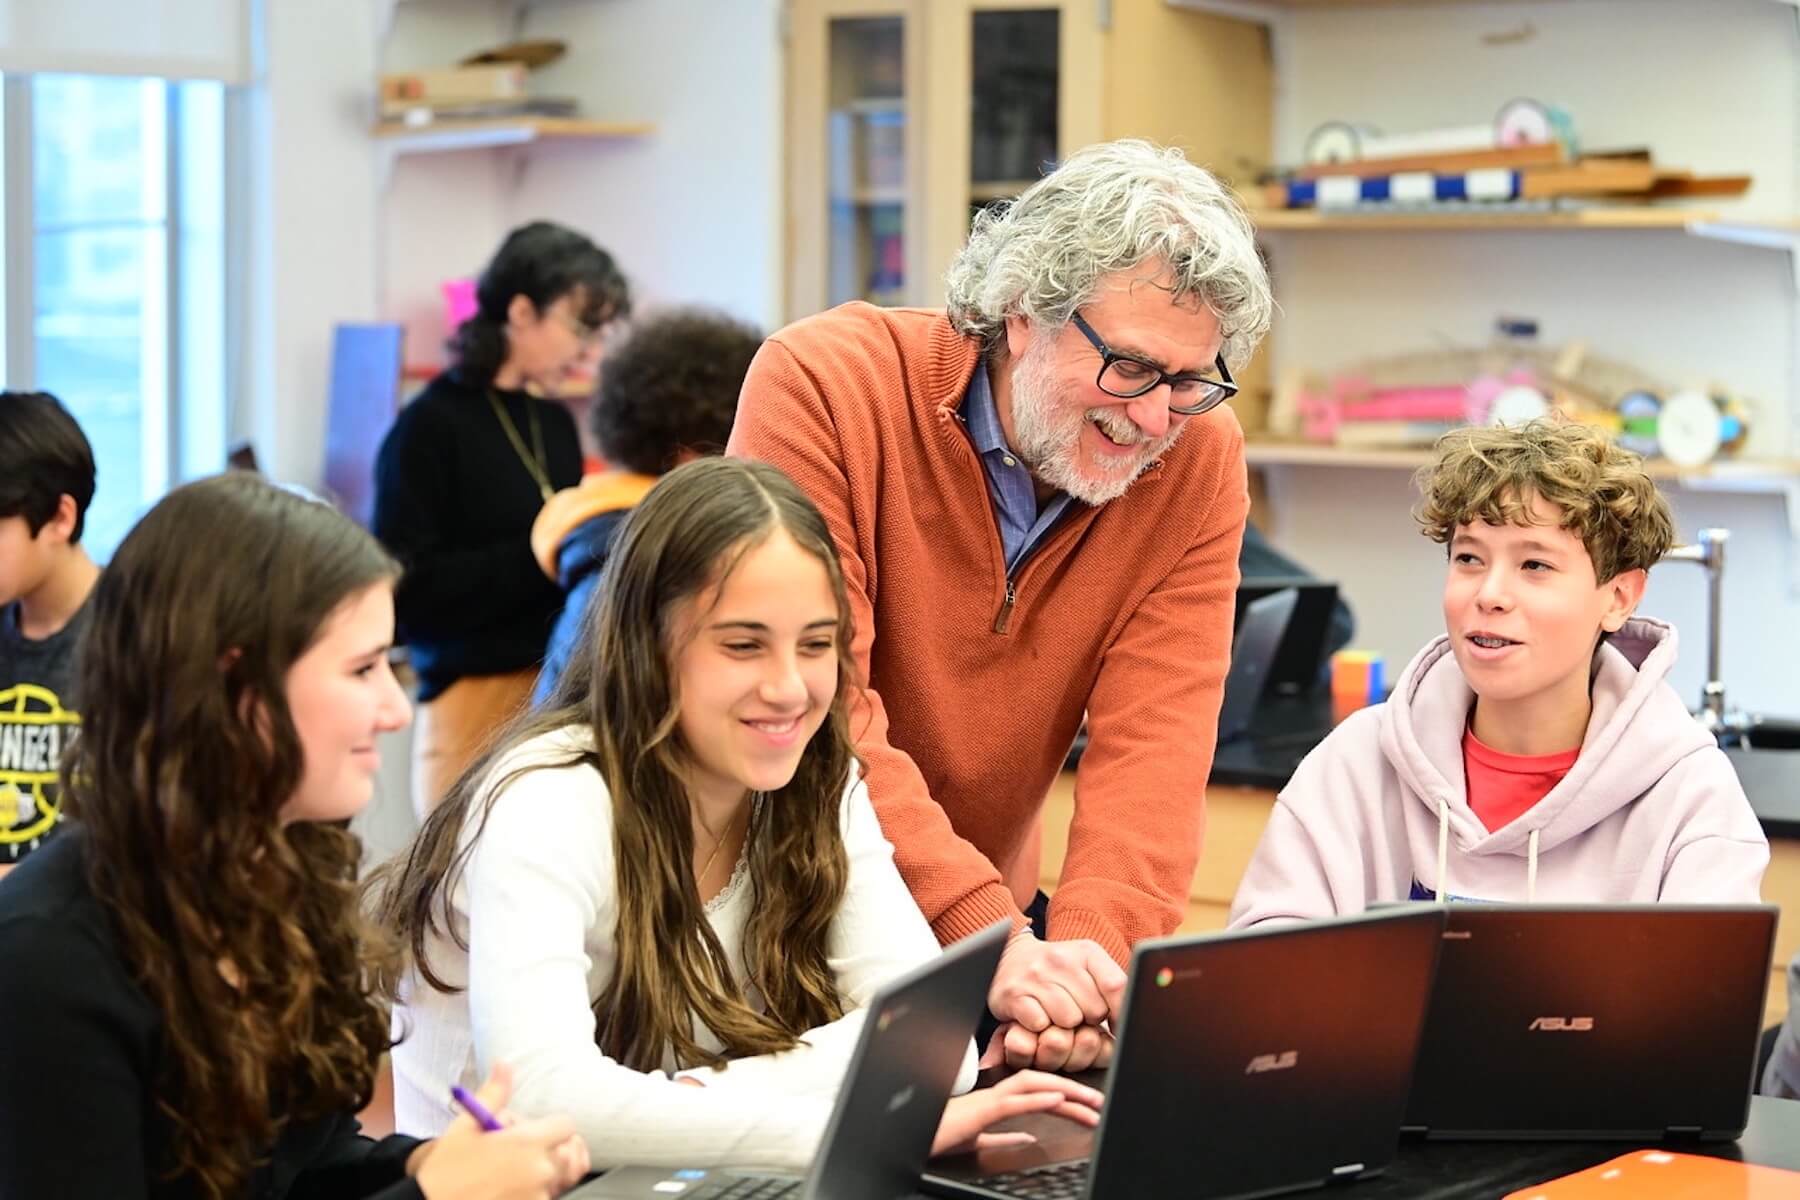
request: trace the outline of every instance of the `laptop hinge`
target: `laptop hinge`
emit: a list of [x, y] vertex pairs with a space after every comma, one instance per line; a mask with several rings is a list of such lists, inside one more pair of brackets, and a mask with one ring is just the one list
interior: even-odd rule
[[1350, 1178], [1360, 1175], [1365, 1169], [1365, 1164], [1357, 1162], [1334, 1167], [1331, 1172], [1331, 1178], [1336, 1179]]
[[1675, 1140], [1682, 1139], [1693, 1140], [1701, 1137], [1703, 1130], [1701, 1126], [1671, 1126], [1665, 1128], [1664, 1139]]

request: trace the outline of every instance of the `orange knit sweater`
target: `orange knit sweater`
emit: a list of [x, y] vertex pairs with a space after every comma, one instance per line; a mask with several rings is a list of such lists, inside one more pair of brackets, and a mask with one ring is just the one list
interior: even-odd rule
[[791, 474], [825, 514], [843, 559], [855, 626], [854, 655], [870, 688], [852, 721], [872, 798], [902, 874], [942, 943], [957, 940], [1004, 916], [1023, 921], [997, 870], [1017, 855], [1086, 711], [1090, 742], [1080, 765], [1063, 874], [1048, 911], [1051, 939], [1094, 938], [1123, 964], [1138, 939], [1173, 932], [1184, 915], [1203, 828], [1204, 796], [1229, 652], [1239, 544], [1248, 504], [1241, 431], [1228, 407], [1197, 418], [1173, 448], [1120, 498], [1098, 508], [1078, 504], [1008, 581], [983, 467], [956, 414], [979, 360], [978, 344], [956, 333], [942, 312], [878, 309], [858, 302], [803, 320], [774, 335], [756, 356], [742, 394], [728, 452], [771, 462]]

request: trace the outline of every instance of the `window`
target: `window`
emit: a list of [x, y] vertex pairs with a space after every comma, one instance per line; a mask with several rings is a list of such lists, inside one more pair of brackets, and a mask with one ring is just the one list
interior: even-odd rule
[[84, 539], [93, 555], [104, 561], [144, 508], [182, 478], [223, 468], [225, 425], [224, 87], [217, 83], [82, 75], [42, 74], [6, 81], [6, 228], [22, 245], [8, 248], [7, 387], [49, 390], [71, 408], [93, 446], [100, 475]]

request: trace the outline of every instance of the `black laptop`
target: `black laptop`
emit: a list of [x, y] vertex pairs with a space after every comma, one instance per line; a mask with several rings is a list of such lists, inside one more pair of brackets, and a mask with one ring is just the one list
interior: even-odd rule
[[1001, 922], [948, 948], [942, 956], [883, 988], [873, 1000], [813, 1167], [803, 1178], [781, 1173], [730, 1169], [622, 1167], [565, 1194], [572, 1200], [786, 1200], [894, 1200], [912, 1196], [968, 1048], [1010, 930], [1009, 922]]
[[1302, 577], [1245, 576], [1238, 590], [1231, 665], [1227, 676], [1211, 776], [1216, 782], [1276, 788], [1284, 787], [1299, 764], [1334, 727], [1330, 692], [1320, 684], [1322, 660], [1337, 593], [1335, 584]]
[[1055, 1162], [1064, 1145], [1055, 1142], [932, 1162], [920, 1186], [927, 1192], [947, 1197], [1115, 1200], [1168, 1196], [1199, 1200], [1268, 1195], [1378, 1173], [1395, 1152], [1442, 929], [1443, 909], [1418, 904], [1409, 908], [1239, 932], [1144, 942], [1135, 951], [1101, 1125], [1091, 1140], [1092, 1157]]
[[1437, 977], [1406, 1118], [1408, 1130], [1442, 1138], [1595, 1139], [1733, 1139], [1745, 1129], [1770, 971], [1777, 910], [1774, 906], [1628, 906], [1456, 905], [1448, 907]]
[[1272, 654], [1266, 678], [1266, 692], [1271, 699], [1297, 698], [1320, 693], [1328, 638], [1338, 597], [1337, 584], [1303, 575], [1244, 575], [1239, 581], [1235, 601], [1235, 628], [1241, 630], [1247, 609], [1264, 598], [1280, 592], [1293, 592], [1295, 600], [1291, 616]]
[[1247, 736], [1267, 689], [1277, 653], [1289, 628], [1299, 597], [1297, 589], [1286, 588], [1262, 596], [1246, 605], [1239, 614], [1234, 632], [1230, 667], [1225, 681], [1218, 726], [1219, 740], [1226, 741]]

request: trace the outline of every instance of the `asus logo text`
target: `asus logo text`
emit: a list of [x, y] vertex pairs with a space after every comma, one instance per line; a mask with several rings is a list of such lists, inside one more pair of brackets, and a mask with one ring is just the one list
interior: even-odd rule
[[1594, 1030], [1594, 1018], [1590, 1016], [1566, 1017], [1545, 1016], [1534, 1019], [1527, 1028], [1532, 1031], [1552, 1031], [1585, 1032]]
[[1251, 1074], [1291, 1069], [1297, 1065], [1298, 1051], [1291, 1050], [1277, 1054], [1265, 1054], [1254, 1057], [1247, 1066], [1244, 1073]]

